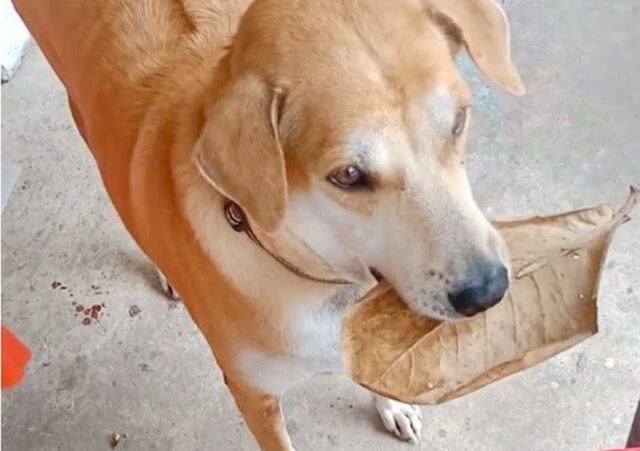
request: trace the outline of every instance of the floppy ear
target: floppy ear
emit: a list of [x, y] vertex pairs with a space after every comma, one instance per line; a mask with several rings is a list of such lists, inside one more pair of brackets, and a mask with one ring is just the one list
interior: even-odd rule
[[279, 103], [282, 97], [282, 90], [270, 88], [265, 82], [254, 75], [248, 74], [230, 83], [216, 103], [207, 111], [205, 123], [195, 147], [194, 161], [200, 172], [208, 182], [224, 195], [239, 205], [253, 222], [263, 231], [269, 233], [276, 231], [284, 218], [287, 194], [284, 155], [278, 138], [277, 127]]
[[516, 95], [524, 94], [525, 90], [518, 72], [511, 59], [510, 38], [509, 24], [502, 8], [495, 0], [423, 0], [427, 7], [431, 9], [435, 14], [444, 16], [456, 28], [455, 33], [464, 45], [477, 66], [492, 83]]

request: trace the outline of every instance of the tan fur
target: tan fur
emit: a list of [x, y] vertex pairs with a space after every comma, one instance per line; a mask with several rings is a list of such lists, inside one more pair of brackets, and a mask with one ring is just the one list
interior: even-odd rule
[[[454, 50], [464, 44], [490, 81], [513, 92], [523, 91], [510, 58], [508, 31], [500, 9], [491, 0], [311, 1], [257, 0], [246, 12], [250, 0], [14, 0], [15, 6], [67, 90], [73, 118], [95, 158], [110, 198], [131, 235], [173, 284], [212, 349], [240, 409], [263, 450], [288, 450], [293, 448], [284, 428], [277, 393], [260, 392], [251, 378], [249, 355], [293, 363], [301, 377], [324, 369], [323, 358], [338, 351], [333, 341], [317, 351], [315, 344], [327, 338], [324, 330], [340, 326], [318, 318], [333, 317], [337, 305], [326, 301], [338, 293], [338, 287], [302, 279], [281, 266], [245, 236], [230, 229], [221, 210], [226, 196], [241, 204], [265, 245], [313, 275], [347, 277], [367, 290], [374, 282], [368, 270], [376, 258], [402, 269], [402, 253], [416, 245], [434, 258], [410, 263], [424, 269], [424, 281], [441, 295], [445, 282], [463, 269], [463, 254], [473, 246], [486, 253], [502, 252], [499, 239], [475, 206], [461, 165], [464, 143], [433, 127], [428, 95], [443, 86], [459, 108], [469, 104], [469, 91], [453, 64]], [[373, 192], [345, 194], [323, 180], [331, 170], [353, 161], [352, 151], [359, 146], [372, 151]], [[311, 197], [341, 213], [319, 231], [327, 234], [320, 243], [310, 224], [300, 217]], [[392, 254], [370, 249], [371, 256], [350, 245], [361, 239], [349, 224], [380, 224], [380, 246]], [[406, 233], [389, 232], [406, 226], [417, 232], [400, 246], [384, 240]], [[426, 202], [437, 220], [424, 229], [425, 213], [411, 213]]]

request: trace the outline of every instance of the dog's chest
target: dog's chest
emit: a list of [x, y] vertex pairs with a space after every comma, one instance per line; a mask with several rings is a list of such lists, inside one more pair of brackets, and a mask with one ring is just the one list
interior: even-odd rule
[[317, 308], [292, 310], [282, 325], [281, 332], [291, 348], [289, 355], [273, 357], [253, 350], [246, 350], [241, 353], [238, 363], [245, 378], [257, 389], [264, 393], [280, 395], [292, 386], [315, 375], [323, 373], [344, 373], [340, 350], [340, 334], [342, 321], [346, 307], [352, 299], [357, 299], [358, 291], [352, 289], [340, 294], [330, 301]]

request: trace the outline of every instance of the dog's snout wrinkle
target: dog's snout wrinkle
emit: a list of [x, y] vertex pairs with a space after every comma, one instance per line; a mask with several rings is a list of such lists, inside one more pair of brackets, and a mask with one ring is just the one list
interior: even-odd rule
[[509, 285], [508, 270], [502, 263], [496, 263], [492, 262], [478, 265], [473, 272], [474, 275], [456, 287], [448, 293], [449, 302], [456, 311], [466, 316], [471, 316], [484, 311], [498, 303], [503, 297]]

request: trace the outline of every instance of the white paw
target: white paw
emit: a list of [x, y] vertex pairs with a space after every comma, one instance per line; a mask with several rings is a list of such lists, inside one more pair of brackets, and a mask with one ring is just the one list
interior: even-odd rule
[[180, 301], [180, 297], [178, 293], [168, 281], [162, 272], [157, 268], [156, 269], [157, 273], [159, 282], [161, 286], [163, 293], [171, 299], [175, 301]]
[[422, 415], [418, 406], [403, 403], [383, 397], [378, 395], [374, 395], [374, 402], [377, 410], [386, 429], [397, 437], [414, 445], [420, 441], [422, 426]]

